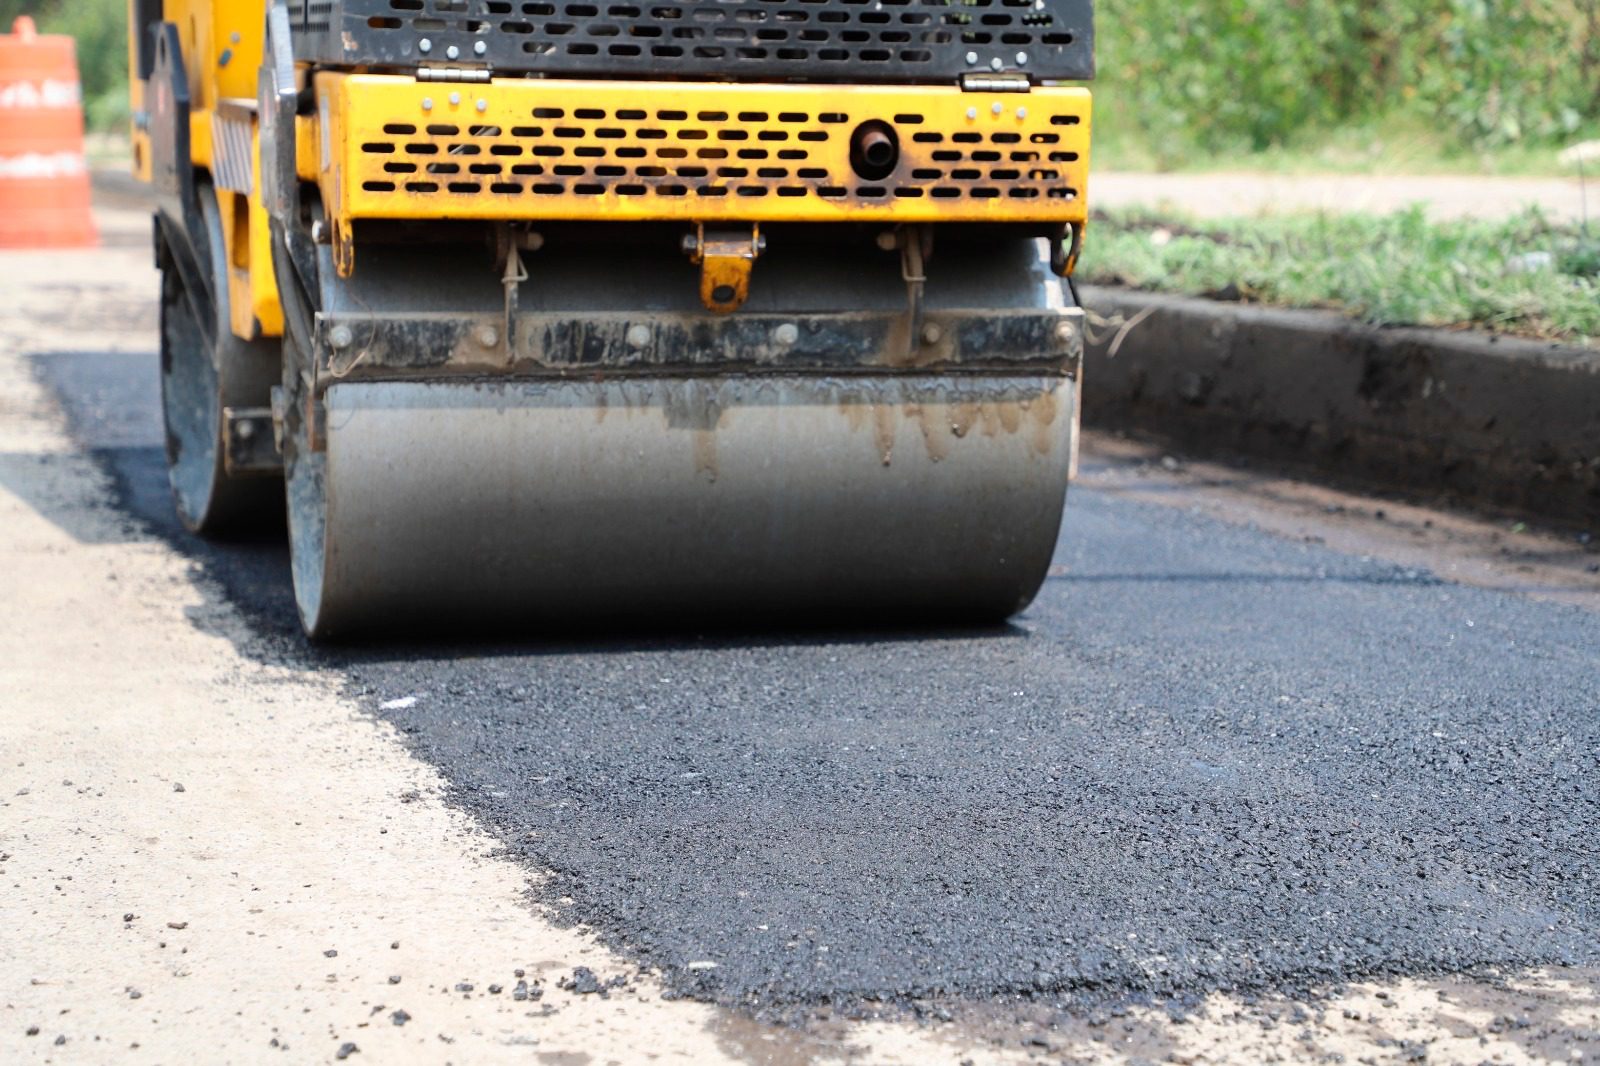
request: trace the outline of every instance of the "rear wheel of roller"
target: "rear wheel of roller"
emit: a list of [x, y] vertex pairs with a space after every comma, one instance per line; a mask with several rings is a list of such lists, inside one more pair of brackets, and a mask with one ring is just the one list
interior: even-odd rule
[[208, 231], [209, 258], [215, 306], [214, 345], [208, 343], [195, 310], [205, 299], [194, 299], [178, 269], [170, 263], [162, 270], [160, 323], [162, 396], [169, 480], [178, 516], [187, 529], [207, 535], [238, 529], [273, 515], [281, 494], [274, 477], [228, 475], [223, 448], [225, 406], [265, 406], [277, 357], [270, 342], [243, 342], [231, 332], [226, 278], [220, 223], [212, 189], [203, 185], [199, 191]]

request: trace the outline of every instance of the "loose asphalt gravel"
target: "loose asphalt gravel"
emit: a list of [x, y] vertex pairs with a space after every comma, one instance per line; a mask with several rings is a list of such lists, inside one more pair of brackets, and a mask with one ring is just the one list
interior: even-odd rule
[[38, 359], [80, 438], [116, 474], [123, 506], [194, 559], [262, 634], [252, 653], [342, 673], [365, 707], [393, 722], [510, 850], [550, 876], [532, 881], [533, 895], [663, 974], [674, 992], [769, 1006], [1088, 988], [1189, 997], [1226, 987], [1300, 988], [1368, 975], [1493, 964], [1600, 963], [1600, 615], [1438, 581], [1427, 575], [1092, 490], [1073, 491], [1053, 575], [1035, 605], [1011, 626], [978, 632], [723, 634], [307, 649], [294, 633], [281, 533], [227, 546], [201, 543], [178, 530], [165, 496], [153, 358], [63, 353]]

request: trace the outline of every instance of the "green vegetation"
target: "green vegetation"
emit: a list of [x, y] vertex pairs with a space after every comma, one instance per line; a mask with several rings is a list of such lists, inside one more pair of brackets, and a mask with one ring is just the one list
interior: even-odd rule
[[1288, 306], [1337, 308], [1377, 324], [1475, 327], [1579, 343], [1600, 342], [1600, 241], [1577, 228], [1554, 225], [1533, 211], [1506, 222], [1431, 222], [1418, 207], [1391, 215], [1298, 215], [1208, 223], [1202, 228], [1148, 213], [1124, 212], [1097, 218], [1089, 229], [1078, 277], [1087, 281]]
[[1098, 132], [1113, 131], [1104, 146], [1134, 154], [1138, 146], [1165, 165], [1182, 165], [1193, 157], [1247, 157], [1268, 149], [1312, 145], [1341, 129], [1370, 130], [1374, 125], [1428, 130], [1442, 154], [1474, 152], [1512, 145], [1552, 145], [1600, 132], [1600, 0], [1373, 0], [1355, 5], [1344, 0], [1189, 0], [1125, 0], [1099, 9]]
[[[1573, 141], [1600, 137], [1600, 0], [1297, 0], [1124, 0], [1098, 8], [1097, 165], [1115, 169], [1262, 169], [1294, 171], [1560, 173], [1555, 149]], [[0, 28], [19, 12], [34, 13], [45, 30], [76, 35], [92, 127], [115, 128], [126, 118], [126, 0], [0, 0]]]
[[[1157, 138], [1148, 130], [1116, 124], [1102, 114], [1097, 120], [1093, 141], [1093, 169], [1102, 172], [1214, 173], [1224, 171], [1264, 172], [1287, 175], [1314, 174], [1517, 176], [1522, 177], [1574, 177], [1577, 167], [1558, 158], [1567, 141], [1548, 142], [1528, 139], [1505, 144], [1465, 144], [1452, 132], [1401, 114], [1361, 123], [1306, 129], [1260, 151], [1243, 146], [1204, 148], [1184, 139]], [[1600, 165], [1592, 164], [1587, 168], [1590, 179], [1600, 172]], [[1586, 130], [1570, 141], [1589, 139]]]

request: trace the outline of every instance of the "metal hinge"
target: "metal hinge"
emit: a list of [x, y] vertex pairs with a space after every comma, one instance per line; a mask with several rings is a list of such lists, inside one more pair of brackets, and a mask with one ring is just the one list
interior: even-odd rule
[[960, 82], [962, 90], [968, 92], [1007, 92], [1026, 93], [1030, 91], [1031, 85], [1029, 77], [1023, 73], [1002, 72], [998, 73], [968, 73], [961, 76]]
[[422, 82], [453, 82], [486, 83], [491, 80], [492, 72], [486, 69], [444, 68], [422, 67], [415, 72], [416, 80]]

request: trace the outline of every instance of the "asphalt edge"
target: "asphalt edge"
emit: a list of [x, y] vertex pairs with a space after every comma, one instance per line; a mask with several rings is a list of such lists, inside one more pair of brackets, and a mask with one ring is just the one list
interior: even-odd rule
[[1097, 286], [1081, 286], [1084, 306], [1104, 320], [1093, 330], [1085, 354], [1083, 417], [1090, 428], [1125, 432], [1200, 454], [1257, 457], [1338, 480], [1556, 524], [1592, 528], [1600, 524], [1600, 350], [1483, 333], [1370, 326], [1334, 312], [1275, 309]]

